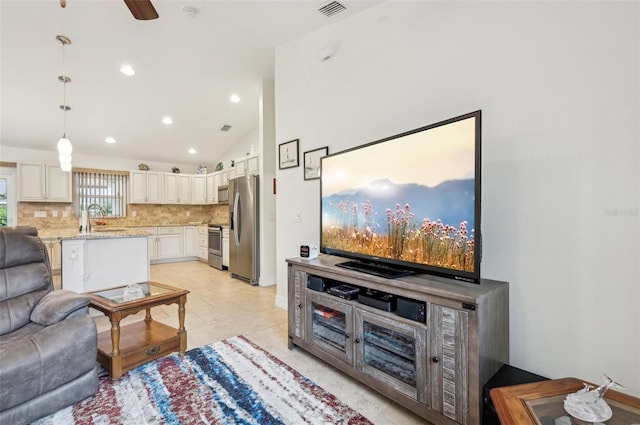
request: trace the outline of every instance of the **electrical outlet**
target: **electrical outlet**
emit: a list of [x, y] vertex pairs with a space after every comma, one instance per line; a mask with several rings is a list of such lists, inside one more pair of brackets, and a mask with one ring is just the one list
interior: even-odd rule
[[55, 218], [58, 217], [58, 211], [55, 210], [51, 212], [51, 216]]
[[136, 210], [132, 211], [131, 215], [133, 216], [131, 217], [135, 217], [137, 216], [137, 212], [135, 211]]
[[35, 211], [34, 213], [34, 217], [37, 218], [46, 218], [47, 216], [46, 211]]
[[66, 218], [67, 217], [69, 216], [69, 212], [67, 211], [63, 211], [62, 213], [62, 217]]
[[187, 217], [190, 217], [190, 211], [187, 211], [186, 214]]
[[300, 210], [296, 210], [295, 213], [294, 221], [297, 223], [301, 223], [302, 221], [301, 212]]

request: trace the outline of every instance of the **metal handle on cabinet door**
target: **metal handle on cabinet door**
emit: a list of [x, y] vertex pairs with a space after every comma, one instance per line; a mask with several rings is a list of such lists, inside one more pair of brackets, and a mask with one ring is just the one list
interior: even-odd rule
[[431, 360], [432, 360], [433, 363], [438, 363], [439, 361], [439, 357], [437, 356], [433, 356]]

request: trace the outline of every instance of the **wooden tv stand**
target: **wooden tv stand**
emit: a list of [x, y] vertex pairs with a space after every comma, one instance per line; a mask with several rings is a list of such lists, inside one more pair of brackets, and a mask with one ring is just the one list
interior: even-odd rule
[[[289, 348], [300, 347], [341, 370], [435, 424], [455, 424], [474, 425], [482, 422], [482, 387], [501, 366], [509, 361], [508, 283], [483, 279], [479, 285], [426, 275], [419, 275], [391, 280], [337, 267], [337, 263], [348, 260], [337, 256], [322, 255], [316, 259], [288, 258], [288, 326]], [[347, 284], [369, 294], [368, 306], [357, 299], [345, 299], [327, 292], [328, 287]], [[391, 294], [400, 307], [396, 309], [384, 294]], [[308, 288], [309, 277], [315, 289]]]

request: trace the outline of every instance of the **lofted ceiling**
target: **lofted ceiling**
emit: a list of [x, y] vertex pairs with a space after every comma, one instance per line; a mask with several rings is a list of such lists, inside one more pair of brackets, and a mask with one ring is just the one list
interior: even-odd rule
[[[53, 150], [64, 131], [62, 106], [64, 84], [58, 81], [58, 76], [66, 74], [72, 81], [66, 87], [66, 104], [72, 109], [67, 113], [66, 134], [73, 144], [74, 155], [81, 154], [185, 164], [208, 164], [219, 159], [239, 141], [257, 130], [260, 80], [274, 77], [274, 47], [336, 22], [381, 2], [360, 0], [340, 1], [347, 9], [329, 18], [317, 10], [328, 2], [308, 0], [260, 1], [240, 0], [182, 1], [152, 0], [160, 17], [154, 21], [136, 21], [122, 0], [67, 0], [65, 9], [61, 8], [58, 0], [0, 0], [0, 145], [41, 150]], [[133, 67], [137, 73], [129, 78], [118, 71], [125, 62]], [[55, 38], [63, 34], [72, 40], [63, 53], [63, 47]], [[160, 122], [164, 116], [170, 116], [174, 123], [168, 126]], [[241, 99], [239, 103], [231, 103], [229, 97], [236, 93]], [[107, 137], [115, 138], [116, 144], [105, 143]], [[184, 11], [185, 6], [196, 12], [195, 16]], [[232, 126], [228, 132], [220, 131], [224, 125]], [[188, 154], [188, 148], [196, 149], [197, 154]]]

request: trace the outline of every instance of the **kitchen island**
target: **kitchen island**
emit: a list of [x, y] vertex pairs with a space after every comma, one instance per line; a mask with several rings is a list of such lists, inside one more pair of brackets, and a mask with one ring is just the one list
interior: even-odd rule
[[[62, 289], [72, 290], [79, 293], [100, 290], [150, 280], [149, 256], [147, 240], [148, 232], [126, 229], [116, 229], [112, 231], [95, 231], [90, 233], [58, 232], [56, 238], [61, 240], [62, 251], [61, 282]], [[40, 237], [47, 239], [46, 232]]]

